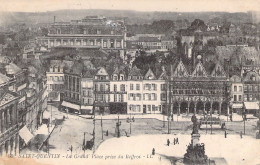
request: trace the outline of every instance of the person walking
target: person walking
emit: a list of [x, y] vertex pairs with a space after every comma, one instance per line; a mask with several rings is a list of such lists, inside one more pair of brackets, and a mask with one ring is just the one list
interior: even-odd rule
[[169, 147], [170, 142], [169, 138], [168, 140], [167, 138], [167, 144]]
[[179, 144], [178, 138], [177, 136], [176, 141], [176, 142], [174, 143]]
[[155, 149], [153, 147], [152, 151], [152, 155], [155, 155]]
[[176, 140], [176, 139], [174, 138], [173, 143], [175, 146]]

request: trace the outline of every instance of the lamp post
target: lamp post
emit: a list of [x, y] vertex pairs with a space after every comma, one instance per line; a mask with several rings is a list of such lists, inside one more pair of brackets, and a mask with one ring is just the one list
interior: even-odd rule
[[101, 116], [101, 129], [102, 139], [103, 141], [103, 128], [102, 117], [102, 113]]
[[134, 118], [135, 117], [131, 118], [131, 112], [130, 115], [130, 121], [129, 119], [130, 127], [130, 135], [131, 133], [131, 123], [136, 121], [134, 119]]

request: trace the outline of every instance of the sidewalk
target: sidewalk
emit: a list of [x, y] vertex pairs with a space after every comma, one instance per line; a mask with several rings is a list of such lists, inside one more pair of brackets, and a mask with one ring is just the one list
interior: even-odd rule
[[[156, 119], [162, 121], [167, 121], [168, 116], [160, 114], [131, 114], [131, 118], [140, 119]], [[130, 118], [130, 114], [118, 114], [120, 115], [115, 114], [111, 114], [109, 115], [102, 115], [102, 119], [105, 120], [117, 120], [119, 115], [119, 119], [125, 119]], [[173, 121], [191, 121], [191, 118], [193, 114], [187, 114], [189, 115], [183, 114], [178, 115], [174, 114], [173, 117]], [[242, 116], [238, 114], [234, 113], [232, 115], [232, 121], [243, 121]], [[219, 117], [221, 120], [226, 121], [230, 121], [230, 117], [229, 116], [212, 114], [213, 117]], [[94, 115], [80, 115], [78, 116], [84, 118], [89, 119], [93, 119], [94, 117]], [[247, 115], [247, 118], [250, 119], [257, 119], [255, 116], [251, 115]], [[101, 120], [101, 115], [95, 115], [95, 119], [97, 120]], [[196, 117], [199, 119], [205, 116], [196, 114]]]

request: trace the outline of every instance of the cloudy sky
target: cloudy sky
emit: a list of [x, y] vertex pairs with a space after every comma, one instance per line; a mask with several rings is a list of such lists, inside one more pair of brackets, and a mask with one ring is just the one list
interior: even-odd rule
[[250, 10], [260, 11], [260, 0], [0, 0], [1, 4], [0, 11], [12, 11], [35, 12], [40, 12], [57, 10], [64, 9], [102, 9], [125, 10], [150, 11], [174, 11], [181, 12], [204, 11], [218, 11], [241, 12], [245, 12]]

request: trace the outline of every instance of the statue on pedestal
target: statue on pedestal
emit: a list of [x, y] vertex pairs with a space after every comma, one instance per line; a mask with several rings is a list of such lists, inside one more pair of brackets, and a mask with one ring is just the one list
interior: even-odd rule
[[191, 120], [193, 123], [192, 138], [191, 143], [187, 148], [186, 153], [185, 153], [183, 162], [184, 164], [195, 165], [206, 165], [208, 160], [207, 154], [206, 156], [205, 153], [205, 147], [203, 143], [201, 145], [199, 142], [199, 138], [200, 136], [198, 132], [199, 124], [195, 115], [193, 115], [191, 119]]
[[193, 123], [193, 129], [192, 134], [198, 134], [199, 124], [197, 119], [195, 115], [193, 115], [191, 119], [191, 120]]

